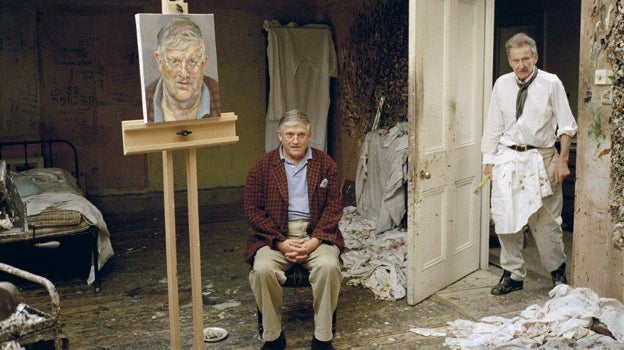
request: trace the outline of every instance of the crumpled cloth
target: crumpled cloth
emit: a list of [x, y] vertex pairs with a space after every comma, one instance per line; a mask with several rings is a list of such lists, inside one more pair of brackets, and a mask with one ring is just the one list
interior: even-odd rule
[[517, 152], [501, 145], [496, 156], [495, 165], [492, 172], [491, 216], [495, 224], [495, 233], [501, 234], [518, 232], [527, 224], [529, 217], [542, 206], [542, 198], [553, 194], [549, 179], [544, 164], [544, 159], [538, 150], [534, 149], [523, 152]]
[[[563, 284], [555, 287], [549, 293], [551, 299], [542, 306], [535, 304], [528, 307], [516, 317], [509, 319], [498, 316], [483, 317], [480, 322], [459, 319], [448, 323], [449, 327], [444, 344], [454, 349], [589, 349], [624, 349], [624, 305], [615, 299], [601, 298], [589, 288], [574, 288]], [[595, 318], [607, 326], [613, 337], [596, 333], [590, 327]]]
[[356, 206], [344, 207], [343, 217], [339, 223], [339, 227], [344, 237], [347, 250], [341, 255], [344, 269], [343, 273], [345, 277], [349, 278], [348, 284], [366, 287], [374, 293], [376, 299], [387, 300], [398, 300], [406, 297], [407, 271], [407, 233], [396, 229], [390, 230], [379, 234], [375, 232], [376, 223], [361, 216], [358, 212]]
[[399, 227], [407, 211], [406, 202], [407, 192], [405, 186], [407, 179], [408, 140], [407, 129], [407, 123], [401, 122], [387, 131], [382, 129], [372, 131], [367, 134], [359, 152], [359, 159], [356, 173], [355, 188], [356, 202], [359, 213], [368, 219], [375, 221], [376, 225], [376, 233], [381, 233]]

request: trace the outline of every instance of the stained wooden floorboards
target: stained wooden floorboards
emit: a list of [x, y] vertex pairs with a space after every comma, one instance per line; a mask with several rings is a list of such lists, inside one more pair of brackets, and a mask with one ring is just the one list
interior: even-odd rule
[[[56, 286], [60, 294], [63, 330], [70, 343], [70, 349], [168, 349], [170, 345], [168, 320], [164, 225], [162, 213], [141, 213], [130, 215], [117, 215], [107, 217], [116, 254], [101, 271], [101, 291], [96, 293], [86, 284], [85, 275], [79, 271], [70, 275], [41, 270]], [[340, 295], [336, 336], [333, 345], [338, 349], [444, 349], [444, 338], [419, 336], [408, 330], [413, 327], [440, 327], [453, 320], [461, 318], [474, 320], [492, 314], [510, 315], [547, 298], [548, 284], [542, 280], [526, 284], [525, 290], [508, 297], [496, 298], [489, 295], [489, 288], [498, 281], [498, 269], [492, 269], [475, 273], [415, 306], [410, 306], [404, 301], [377, 301], [369, 290], [347, 285], [346, 279]], [[249, 228], [239, 206], [227, 207], [200, 208], [200, 217], [204, 327], [214, 326], [225, 328], [230, 334], [222, 342], [205, 344], [205, 349], [257, 349], [263, 344], [258, 336], [255, 303], [247, 281], [248, 265], [241, 259]], [[310, 290], [306, 288], [285, 289], [283, 323], [289, 349], [309, 349], [313, 328]], [[176, 216], [179, 290], [183, 349], [192, 349], [192, 314], [188, 240], [185, 216], [182, 211]], [[31, 285], [21, 285], [24, 303], [44, 311], [49, 310], [49, 298], [44, 290]], [[72, 261], [70, 252], [63, 252], [67, 270], [79, 269], [80, 261]], [[31, 261], [39, 259], [34, 251]]]

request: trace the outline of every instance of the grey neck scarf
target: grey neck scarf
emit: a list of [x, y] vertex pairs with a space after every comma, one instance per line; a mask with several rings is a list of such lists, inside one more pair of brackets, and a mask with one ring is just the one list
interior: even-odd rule
[[537, 75], [538, 71], [537, 67], [534, 67], [534, 71], [531, 76], [529, 80], [523, 83], [516, 78], [519, 89], [517, 96], [516, 105], [516, 120], [521, 116], [527, 96], [528, 90], [529, 85], [534, 81]]

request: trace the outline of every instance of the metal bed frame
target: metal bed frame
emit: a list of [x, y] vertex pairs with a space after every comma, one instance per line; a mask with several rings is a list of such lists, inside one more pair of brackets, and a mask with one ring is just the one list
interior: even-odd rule
[[[101, 287], [98, 277], [98, 236], [99, 230], [94, 225], [82, 230], [74, 232], [69, 232], [62, 236], [50, 236], [38, 237], [36, 231], [37, 228], [27, 223], [25, 208], [20, 208], [23, 212], [21, 220], [25, 227], [22, 228], [21, 232], [13, 232], [9, 235], [5, 237], [0, 237], [0, 244], [8, 244], [20, 242], [26, 242], [31, 243], [34, 247], [51, 240], [49, 239], [67, 237], [79, 235], [89, 235], [91, 243], [91, 262], [94, 267], [95, 279], [93, 285], [95, 292], [99, 292]], [[76, 147], [69, 141], [62, 139], [43, 139], [41, 140], [15, 141], [7, 142], [0, 142], [0, 159], [3, 159], [2, 150], [9, 147], [17, 148], [21, 146], [23, 149], [23, 158], [24, 164], [17, 170], [24, 171], [33, 168], [28, 161], [29, 156], [33, 158], [32, 153], [29, 153], [29, 146], [35, 145], [39, 145], [41, 157], [43, 157], [45, 168], [54, 167], [55, 159], [58, 159], [53, 152], [55, 145], [63, 145], [68, 147], [71, 151], [74, 169], [72, 174], [75, 178], [79, 187], [81, 187], [78, 157], [78, 153]], [[85, 188], [81, 188], [84, 192]]]
[[72, 151], [74, 163], [74, 171], [72, 175], [78, 180], [80, 175], [77, 149], [71, 142], [61, 139], [46, 139], [42, 140], [19, 141], [5, 142], [0, 142], [0, 159], [3, 158], [2, 152], [3, 148], [7, 147], [22, 146], [23, 150], [23, 154], [24, 164], [23, 168], [20, 168], [20, 171], [31, 169], [28, 162], [29, 155], [28, 148], [29, 145], [39, 145], [41, 154], [44, 159], [44, 167], [54, 167], [53, 144], [63, 144], [69, 147]]
[[55, 350], [64, 350], [69, 349], [69, 340], [63, 335], [61, 323], [60, 300], [58, 293], [55, 286], [50, 281], [45, 278], [20, 269], [0, 262], [0, 271], [26, 280], [40, 285], [46, 288], [51, 300], [51, 309], [49, 313], [44, 312], [22, 303], [18, 307], [16, 313], [24, 311], [28, 314], [38, 317], [34, 321], [22, 320], [18, 318], [13, 321], [11, 318], [2, 322], [7, 322], [6, 327], [2, 327], [0, 331], [0, 343], [12, 341], [17, 341], [20, 346], [26, 346], [27, 350], [30, 344], [39, 349], [42, 342], [49, 343], [53, 341]]

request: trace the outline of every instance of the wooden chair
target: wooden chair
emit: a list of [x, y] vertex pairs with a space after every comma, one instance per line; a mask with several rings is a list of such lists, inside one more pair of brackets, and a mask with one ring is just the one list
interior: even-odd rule
[[[290, 268], [285, 272], [287, 279], [283, 286], [289, 288], [295, 288], [306, 287], [310, 286], [309, 277], [309, 272], [302, 265], [296, 264]], [[261, 338], [263, 333], [262, 316], [260, 309], [257, 309], [258, 321], [258, 330]], [[336, 330], [336, 326], [337, 310], [335, 310], [332, 317], [332, 332], [335, 336]]]

